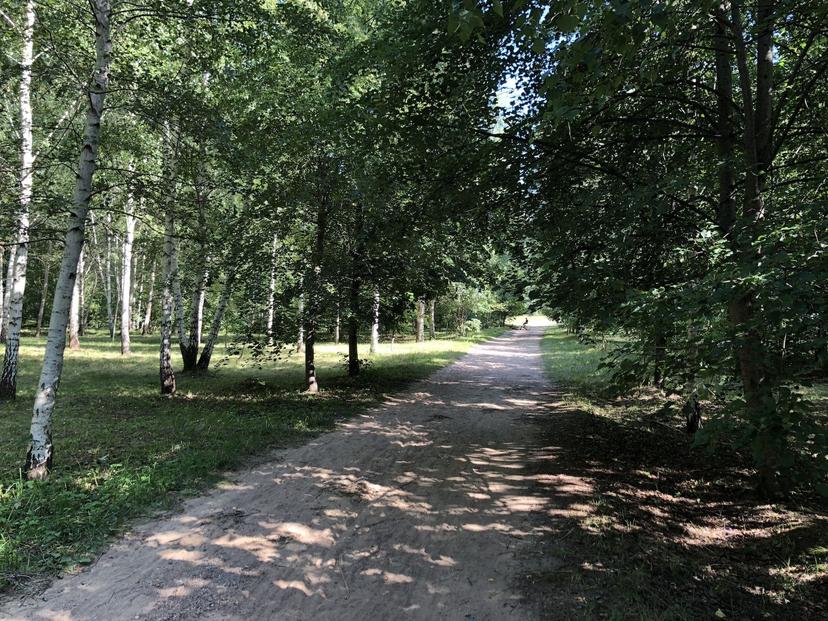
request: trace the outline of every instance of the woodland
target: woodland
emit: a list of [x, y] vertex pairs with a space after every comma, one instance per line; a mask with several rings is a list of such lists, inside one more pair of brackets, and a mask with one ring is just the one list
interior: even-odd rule
[[[307, 416], [348, 414], [360, 403], [447, 364], [471, 343], [505, 330], [510, 317], [543, 313], [559, 325], [544, 346], [551, 380], [595, 401], [646, 400], [649, 446], [675, 436], [693, 464], [726, 464], [718, 473], [685, 472], [688, 479], [740, 472], [739, 489], [755, 503], [792, 503], [824, 517], [828, 461], [828, 1], [815, 0], [0, 0], [0, 85], [3, 107], [0, 129], [0, 337], [5, 349], [0, 386], [0, 429], [4, 429], [0, 505], [12, 507], [0, 516], [0, 566], [7, 586], [16, 584], [23, 558], [41, 572], [65, 565], [103, 536], [44, 533], [41, 522], [23, 525], [20, 506], [46, 507], [59, 497], [75, 512], [89, 497], [66, 499], [66, 473], [104, 480], [130, 450], [120, 438], [123, 412], [155, 408], [183, 417], [193, 390], [224, 394], [227, 407], [242, 407], [241, 385], [254, 392], [271, 381]], [[244, 421], [244, 446], [230, 442], [221, 450], [238, 455], [202, 463], [190, 484], [276, 441], [252, 419]], [[828, 547], [824, 536], [808, 543], [812, 589], [825, 588]], [[560, 364], [555, 347], [589, 352], [590, 369], [577, 376], [577, 354]], [[374, 356], [383, 346], [412, 354], [396, 367]], [[600, 444], [610, 455], [628, 450], [625, 432]], [[431, 342], [449, 343], [439, 365], [422, 357]], [[623, 424], [638, 425], [636, 410], [616, 409]], [[101, 410], [98, 424], [83, 413], [86, 398]], [[54, 544], [72, 548], [52, 558], [40, 549]], [[665, 468], [686, 468], [682, 459], [664, 456]], [[133, 502], [148, 505], [154, 489]]]

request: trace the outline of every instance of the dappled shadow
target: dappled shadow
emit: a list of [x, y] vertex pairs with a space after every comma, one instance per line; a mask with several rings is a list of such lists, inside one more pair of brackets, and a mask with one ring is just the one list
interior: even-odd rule
[[391, 397], [376, 411], [343, 422], [335, 433], [317, 437], [302, 447], [283, 452], [278, 461], [261, 464], [206, 497], [188, 502], [183, 513], [143, 527], [128, 541], [110, 550], [88, 573], [53, 587], [32, 617], [46, 618], [63, 610], [74, 621], [99, 618], [118, 602], [118, 613], [107, 618], [153, 619], [192, 618], [248, 619], [252, 618], [353, 619], [403, 617], [429, 619], [437, 617], [488, 619], [526, 616], [528, 607], [514, 587], [522, 561], [539, 537], [554, 530], [554, 521], [588, 515], [592, 481], [544, 471], [560, 457], [556, 443], [537, 443], [531, 419], [546, 412], [547, 389], [535, 354], [540, 333], [500, 338], [405, 393]]
[[[651, 430], [634, 430], [569, 406], [544, 379], [538, 352], [539, 330], [501, 336], [373, 411], [342, 422], [336, 432], [318, 437], [232, 478], [207, 496], [187, 502], [182, 512], [139, 528], [128, 540], [112, 548], [86, 573], [58, 582], [39, 600], [7, 613], [20, 619], [230, 619], [432, 619], [709, 618], [720, 611], [728, 618], [817, 618], [824, 603], [824, 585], [815, 581], [801, 593], [786, 592], [786, 558], [796, 559], [803, 546], [818, 546], [826, 525], [804, 510], [797, 513], [757, 504], [737, 463], [701, 463], [682, 438]], [[709, 475], [722, 469], [729, 474], [725, 481]]]
[[[639, 428], [568, 407], [558, 397], [553, 416], [535, 419], [544, 437], [557, 440], [559, 460], [547, 471], [593, 481], [594, 488], [587, 516], [558, 521], [537, 550], [535, 571], [524, 589], [542, 603], [543, 614], [555, 619], [561, 609], [574, 607], [582, 618], [653, 618], [676, 619], [720, 618], [739, 619], [790, 619], [823, 618], [828, 614], [828, 585], [825, 580], [826, 529], [828, 523], [823, 510], [765, 504], [754, 494], [751, 474], [735, 454], [713, 457], [693, 449], [685, 435], [667, 427]], [[553, 556], [559, 559], [554, 565], [547, 562]]]

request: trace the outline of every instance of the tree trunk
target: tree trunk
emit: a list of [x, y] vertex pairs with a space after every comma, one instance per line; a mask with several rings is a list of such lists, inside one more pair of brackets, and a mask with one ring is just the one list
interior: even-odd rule
[[[743, 143], [745, 178], [743, 202], [738, 227], [732, 227], [728, 235], [737, 261], [752, 272], [760, 259], [752, 244], [758, 232], [756, 227], [765, 210], [764, 198], [765, 178], [771, 165], [772, 107], [772, 84], [773, 62], [772, 51], [774, 2], [759, 0], [757, 16], [758, 25], [755, 105], [753, 94], [752, 73], [748, 64], [741, 11], [737, 3], [731, 3], [731, 18], [729, 24], [732, 31], [744, 122]], [[728, 317], [734, 332], [733, 342], [741, 379], [748, 419], [759, 423], [753, 452], [759, 457], [760, 486], [766, 494], [775, 495], [778, 491], [778, 470], [785, 439], [785, 432], [778, 414], [773, 392], [775, 385], [768, 358], [758, 330], [754, 302], [757, 293], [747, 284], [735, 292], [728, 305]]]
[[131, 330], [136, 330], [140, 328], [140, 320], [142, 316], [142, 312], [143, 294], [145, 282], [145, 254], [141, 253], [136, 272], [137, 284], [133, 299], [133, 303], [135, 312], [130, 314], [132, 315]]
[[110, 339], [114, 339], [115, 331], [115, 315], [112, 302], [113, 298], [112, 293], [112, 258], [111, 219], [111, 213], [107, 213], [107, 224], [105, 230], [106, 247], [105, 262], [105, 278], [104, 287], [106, 299], [108, 327]]
[[375, 287], [374, 291], [372, 307], [372, 322], [371, 329], [370, 352], [375, 354], [378, 350], [379, 344], [379, 331], [380, 309], [380, 296], [379, 289]]
[[316, 231], [316, 239], [310, 266], [305, 281], [308, 285], [307, 290], [309, 295], [308, 306], [305, 316], [305, 370], [306, 392], [317, 393], [319, 389], [315, 365], [315, 344], [321, 311], [322, 283], [322, 265], [327, 225], [327, 195], [320, 200], [317, 212]]
[[276, 285], [276, 265], [278, 237], [275, 233], [272, 242], [271, 253], [270, 276], [269, 285], [265, 332], [266, 330], [267, 344], [271, 347], [274, 343], [274, 321], [275, 307]]
[[421, 343], [425, 341], [425, 334], [424, 330], [425, 320], [425, 300], [421, 298], [417, 300], [416, 321], [416, 342]]
[[[199, 250], [194, 270], [199, 276], [193, 291], [191, 302], [188, 331], [181, 334], [180, 345], [183, 361], [183, 370], [187, 372], [196, 370], [202, 331], [203, 311], [207, 284], [209, 279], [207, 249], [207, 232], [205, 208], [206, 204], [206, 195], [203, 189], [203, 170], [200, 170], [196, 198], [198, 209], [198, 224]], [[199, 167], [203, 169], [203, 148], [202, 151], [202, 165]], [[175, 302], [179, 303], [180, 295]]]
[[299, 319], [298, 336], [296, 344], [296, 349], [297, 353], [302, 353], [304, 350], [305, 335], [304, 318], [305, 307], [304, 300], [304, 293], [301, 293], [298, 301], [298, 313]]
[[131, 192], [127, 198], [125, 210], [125, 232], [123, 240], [121, 290], [121, 324], [120, 328], [121, 344], [121, 355], [130, 354], [131, 303], [132, 261], [132, 252], [135, 232], [134, 201]]
[[[174, 214], [176, 174], [176, 161], [178, 141], [176, 132], [170, 128], [169, 124], [165, 124], [164, 139], [164, 174], [167, 193], [165, 211], [165, 230], [163, 252], [163, 267], [162, 314], [160, 346], [160, 386], [161, 394], [174, 395], [176, 388], [176, 381], [172, 365], [171, 348], [171, 340], [174, 305], [174, 290], [178, 277], [177, 273], [178, 269], [175, 239], [175, 223]], [[180, 335], [183, 335], [183, 318], [179, 323]], [[180, 284], [176, 301], [180, 306]]]
[[111, 49], [109, 21], [111, 12], [109, 0], [92, 0], [91, 4], [95, 18], [96, 58], [95, 69], [88, 93], [88, 107], [73, 202], [73, 208], [68, 223], [63, 255], [57, 281], [42, 369], [36, 390], [31, 427], [31, 441], [24, 468], [28, 479], [46, 479], [52, 464], [53, 448], [51, 429], [52, 416], [63, 363], [68, 313], [77, 272], [78, 261], [83, 247], [85, 225], [92, 189], [92, 183], [97, 160], [104, 100], [108, 84]]
[[18, 247], [15, 243], [9, 250], [9, 257], [6, 269], [6, 273], [4, 285], [4, 292], [2, 300], [2, 318], [0, 318], [0, 343], [5, 343], [8, 329], [9, 311], [11, 295], [13, 288], [14, 273], [16, 262], [16, 256]]
[[220, 298], [216, 308], [210, 330], [202, 352], [197, 364], [197, 369], [201, 371], [206, 371], [209, 367], [214, 348], [217, 342], [221, 325], [226, 309], [228, 305], [234, 281], [234, 276], [228, 275]]
[[356, 264], [354, 268], [349, 288], [348, 338], [348, 376], [355, 376], [359, 374], [360, 366], [358, 351], [359, 311], [359, 298], [361, 285], [361, 281], [357, 271], [360, 265]]
[[435, 340], [436, 336], [435, 318], [436, 300], [432, 298], [430, 301], [430, 320], [429, 324], [430, 340]]
[[44, 272], [41, 299], [37, 319], [37, 323], [35, 336], [39, 337], [42, 330], [42, 324], [48, 292], [51, 263], [52, 242], [50, 242], [48, 246], [47, 252], [44, 258]]
[[83, 279], [83, 271], [84, 267], [83, 254], [82, 248], [78, 259], [72, 292], [69, 315], [69, 348], [75, 350], [80, 349], [80, 340], [79, 342], [80, 330], [81, 296], [81, 283]]
[[148, 292], [147, 299], [141, 330], [142, 335], [145, 335], [151, 332], [152, 328], [151, 322], [152, 318], [152, 312], [154, 292], [154, 287], [156, 275], [156, 267], [154, 262], [151, 270], [150, 281]]
[[12, 290], [9, 297], [8, 324], [3, 369], [0, 378], [0, 399], [15, 399], [20, 339], [24, 295], [26, 282], [29, 234], [29, 214], [32, 197], [33, 177], [33, 155], [31, 89], [34, 42], [35, 11], [34, 0], [27, 0], [25, 7], [25, 21], [23, 31], [23, 44], [21, 57], [20, 110], [21, 150], [19, 209], [17, 216], [17, 243]]
[[340, 312], [339, 308], [339, 304], [337, 304], [337, 308], [335, 321], [334, 328], [334, 344], [338, 346], [340, 342], [341, 320]]
[[653, 386], [660, 388], [663, 386], [664, 378], [664, 369], [666, 357], [666, 340], [664, 332], [660, 327], [656, 327], [653, 339]]

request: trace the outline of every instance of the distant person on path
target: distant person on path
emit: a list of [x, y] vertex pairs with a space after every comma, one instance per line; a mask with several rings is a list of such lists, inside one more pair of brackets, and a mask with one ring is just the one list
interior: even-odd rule
[[519, 328], [522, 330], [527, 330], [527, 328], [529, 321], [528, 317], [526, 317], [521, 327]]

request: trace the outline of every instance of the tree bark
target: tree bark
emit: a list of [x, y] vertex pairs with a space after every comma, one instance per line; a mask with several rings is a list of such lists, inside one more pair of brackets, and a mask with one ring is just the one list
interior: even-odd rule
[[276, 265], [278, 237], [275, 233], [272, 240], [271, 254], [270, 275], [268, 295], [268, 299], [265, 331], [266, 329], [267, 344], [271, 347], [274, 343], [274, 321], [275, 307], [276, 285]]
[[[180, 283], [178, 287], [178, 294], [174, 302], [174, 292], [178, 278], [177, 250], [175, 240], [174, 199], [176, 180], [177, 133], [166, 123], [164, 135], [164, 177], [167, 193], [165, 211], [165, 227], [163, 257], [164, 262], [163, 275], [161, 335], [160, 342], [160, 365], [159, 369], [161, 394], [171, 395], [175, 393], [176, 383], [171, 354], [171, 340], [174, 305], [177, 301], [180, 310]], [[183, 317], [180, 316], [179, 325], [180, 337], [183, 337]]]
[[[194, 272], [200, 276], [195, 285], [192, 296], [188, 330], [186, 334], [182, 332], [180, 340], [180, 346], [183, 362], [183, 370], [187, 372], [196, 370], [199, 348], [201, 341], [204, 302], [209, 275], [208, 269], [206, 216], [205, 212], [206, 196], [202, 188], [203, 170], [199, 174], [199, 185], [196, 198], [198, 208], [199, 238], [199, 251]], [[180, 292], [176, 301], [180, 304]]]
[[88, 107], [71, 214], [68, 223], [63, 255], [57, 281], [42, 369], [36, 390], [31, 427], [31, 442], [24, 467], [28, 479], [43, 479], [47, 477], [53, 461], [53, 444], [51, 430], [52, 417], [63, 364], [68, 313], [77, 272], [78, 261], [83, 247], [85, 222], [88, 213], [93, 181], [97, 160], [104, 100], [108, 85], [111, 53], [110, 26], [111, 10], [109, 0], [92, 0], [91, 5], [95, 22], [96, 58], [95, 68], [88, 92]]
[[425, 334], [424, 330], [425, 320], [425, 300], [421, 298], [417, 300], [416, 321], [416, 340], [419, 344], [425, 341]]
[[44, 258], [44, 272], [41, 297], [37, 319], [37, 323], [35, 336], [39, 337], [42, 330], [42, 324], [48, 292], [51, 263], [52, 242], [50, 242], [48, 246], [47, 252]]
[[83, 271], [84, 267], [83, 254], [82, 248], [77, 263], [76, 274], [74, 280], [70, 305], [69, 318], [69, 348], [75, 350], [80, 349], [80, 342], [79, 338], [80, 334], [81, 296], [81, 283], [83, 279]]
[[355, 269], [352, 275], [349, 290], [348, 338], [348, 375], [353, 377], [358, 375], [360, 371], [360, 366], [358, 350], [359, 314], [359, 300], [361, 285], [361, 280]]
[[20, 115], [21, 153], [19, 208], [16, 225], [17, 233], [17, 248], [13, 273], [12, 290], [9, 295], [8, 324], [2, 376], [0, 376], [0, 399], [16, 399], [16, 386], [23, 305], [26, 282], [29, 235], [29, 217], [33, 186], [33, 153], [31, 89], [34, 42], [35, 11], [34, 0], [26, 0], [21, 61], [21, 80], [19, 93]]
[[[730, 242], [742, 270], [747, 267], [751, 273], [760, 259], [752, 245], [757, 233], [757, 223], [763, 218], [765, 207], [763, 192], [767, 173], [771, 166], [772, 106], [772, 83], [773, 61], [772, 52], [774, 3], [767, 0], [759, 0], [757, 13], [758, 31], [755, 99], [744, 37], [741, 11], [737, 3], [732, 3], [730, 25], [732, 31], [744, 122], [743, 141], [745, 185], [742, 209], [729, 233]], [[777, 406], [773, 395], [774, 381], [766, 351], [759, 333], [754, 305], [756, 293], [750, 285], [743, 285], [736, 290], [728, 305], [728, 316], [735, 334], [733, 340], [745, 401], [746, 414], [752, 421], [761, 421], [755, 445], [755, 452], [760, 458], [760, 486], [766, 494], [775, 495], [778, 491], [778, 469], [786, 434], [778, 417]]]
[[2, 316], [0, 319], [0, 343], [5, 343], [8, 329], [9, 313], [11, 294], [13, 287], [15, 264], [16, 266], [16, 257], [18, 246], [15, 244], [10, 247], [8, 262], [6, 268], [6, 274], [4, 284], [4, 291], [2, 301]]
[[215, 310], [211, 328], [197, 364], [197, 369], [201, 371], [206, 371], [209, 367], [214, 349], [215, 345], [218, 341], [219, 333], [223, 317], [228, 306], [235, 278], [231, 275], [228, 275], [220, 298], [217, 306]]
[[435, 340], [436, 336], [435, 318], [436, 314], [436, 301], [433, 297], [430, 301], [430, 319], [429, 326], [430, 340]]
[[308, 285], [307, 290], [309, 295], [308, 306], [305, 316], [305, 369], [306, 393], [317, 393], [319, 389], [315, 365], [315, 344], [321, 311], [322, 283], [322, 265], [327, 226], [327, 196], [324, 188], [317, 212], [316, 227], [316, 238], [310, 266], [305, 281]]
[[371, 337], [370, 344], [370, 352], [375, 354], [378, 350], [379, 344], [379, 331], [380, 309], [380, 296], [379, 289], [375, 287], [373, 296], [372, 311]]
[[111, 213], [107, 213], [107, 222], [105, 230], [106, 247], [105, 262], [105, 279], [104, 286], [106, 299], [108, 326], [110, 339], [114, 339], [115, 331], [115, 314], [112, 302], [112, 245], [111, 228], [112, 224]]
[[121, 355], [130, 354], [131, 305], [132, 261], [132, 254], [135, 231], [134, 202], [131, 192], [127, 198], [125, 209], [125, 227], [122, 256], [121, 314], [120, 319]]
[[142, 336], [150, 333], [152, 328], [151, 324], [154, 293], [154, 287], [156, 275], [156, 266], [154, 262], [150, 276], [150, 281], [147, 298], [141, 330]]
[[296, 349], [297, 353], [301, 353], [304, 351], [305, 333], [304, 319], [305, 307], [305, 302], [304, 293], [300, 293], [298, 303], [298, 313], [299, 319], [298, 336], [296, 344]]

